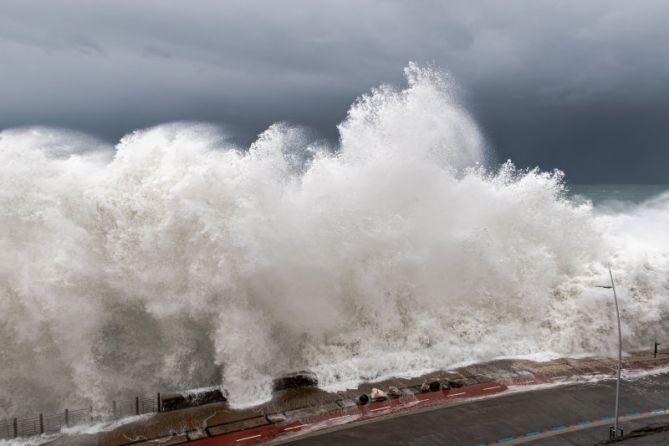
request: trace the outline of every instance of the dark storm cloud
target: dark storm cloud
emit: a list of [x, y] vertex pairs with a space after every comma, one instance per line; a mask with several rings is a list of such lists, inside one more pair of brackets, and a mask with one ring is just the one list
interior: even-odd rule
[[288, 120], [311, 126], [329, 138], [336, 138], [336, 126], [356, 96], [381, 82], [402, 82], [402, 68], [409, 60], [436, 65], [450, 72], [463, 88], [468, 105], [501, 158], [511, 158], [521, 165], [564, 168], [574, 181], [614, 181], [669, 182], [662, 167], [669, 164], [668, 110], [669, 76], [669, 4], [663, 0], [629, 2], [618, 0], [586, 1], [340, 1], [131, 1], [97, 2], [86, 0], [40, 1], [3, 1], [0, 7], [0, 127], [45, 124], [73, 127], [112, 139], [136, 128], [170, 120], [206, 120], [225, 124], [245, 140], [276, 120]]

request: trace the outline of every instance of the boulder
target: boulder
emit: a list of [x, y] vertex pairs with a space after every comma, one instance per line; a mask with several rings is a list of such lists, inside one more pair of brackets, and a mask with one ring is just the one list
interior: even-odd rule
[[441, 390], [441, 382], [439, 381], [433, 381], [429, 383], [429, 390], [433, 392]]
[[383, 391], [382, 390], [377, 388], [373, 388], [370, 395], [371, 400], [376, 401], [386, 400], [387, 398], [387, 394]]
[[388, 390], [388, 396], [393, 398], [397, 398], [401, 396], [402, 392], [401, 391], [398, 387], [392, 386], [390, 386]]

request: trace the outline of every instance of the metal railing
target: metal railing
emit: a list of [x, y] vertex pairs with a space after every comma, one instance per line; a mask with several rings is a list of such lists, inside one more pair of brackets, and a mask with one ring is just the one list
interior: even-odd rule
[[64, 428], [70, 427], [94, 421], [101, 421], [119, 419], [125, 417], [157, 412], [161, 412], [161, 396], [159, 392], [155, 398], [141, 397], [126, 400], [112, 401], [112, 408], [106, 413], [95, 413], [92, 407], [74, 410], [66, 409], [61, 412], [44, 414], [43, 413], [33, 416], [0, 420], [0, 439], [9, 439], [46, 434], [58, 433]]

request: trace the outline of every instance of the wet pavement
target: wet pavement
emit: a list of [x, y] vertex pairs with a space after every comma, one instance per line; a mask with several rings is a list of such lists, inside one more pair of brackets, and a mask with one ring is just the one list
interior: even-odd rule
[[[454, 406], [437, 408], [431, 410], [344, 428], [282, 443], [294, 446], [355, 444], [412, 445], [435, 446], [439, 445], [468, 446], [497, 444], [568, 445], [594, 445], [609, 438], [609, 427], [612, 421], [615, 381], [575, 384], [528, 392], [514, 393]], [[669, 374], [628, 381], [624, 381], [621, 390], [621, 415], [640, 418], [634, 421], [623, 420], [622, 425], [628, 433], [636, 428], [661, 421], [669, 422]]]
[[[584, 411], [591, 410], [593, 416], [611, 405], [610, 382], [596, 383], [591, 382], [612, 377], [615, 372], [615, 362], [608, 359], [578, 359], [564, 359], [541, 363], [524, 360], [504, 360], [433, 373], [414, 379], [395, 379], [361, 385], [358, 389], [335, 393], [329, 393], [315, 388], [286, 390], [277, 393], [272, 401], [251, 409], [233, 410], [223, 402], [142, 417], [109, 431], [88, 435], [64, 435], [49, 442], [51, 446], [70, 445], [120, 446], [125, 445], [171, 445], [191, 443], [195, 446], [209, 446], [230, 444], [247, 445], [280, 442], [325, 430], [347, 426], [356, 426], [339, 432], [352, 432], [385, 423], [387, 418], [411, 420], [409, 424], [395, 422], [412, 436], [414, 443], [424, 441], [429, 445], [429, 435], [442, 436], [443, 432], [430, 432], [429, 426], [440, 423], [429, 414], [455, 410], [457, 415], [443, 414], [442, 418], [460, 420], [455, 431], [464, 442], [451, 444], [477, 444], [473, 431], [505, 436], [515, 426], [513, 419], [538, 422], [553, 416], [557, 419], [574, 413], [575, 408], [582, 407], [580, 414], [587, 415]], [[669, 351], [662, 351], [657, 359], [648, 351], [626, 357], [624, 369], [641, 371], [669, 367]], [[390, 386], [396, 386], [403, 392], [400, 398], [360, 406], [355, 403], [362, 393], [369, 394], [374, 386], [387, 391]], [[420, 384], [436, 380], [443, 382], [447, 380], [460, 386], [442, 391], [421, 393]], [[508, 389], [528, 389], [532, 386], [572, 383], [558, 388], [510, 395]], [[512, 401], [512, 405], [488, 417], [484, 410], [491, 410], [500, 401]], [[655, 401], [652, 392], [629, 401], [635, 403]], [[541, 394], [550, 395], [538, 405], [528, 405]], [[500, 395], [504, 397], [471, 402], [472, 398], [490, 397]], [[318, 438], [326, 442], [329, 435], [343, 435], [332, 433]], [[581, 393], [589, 396], [587, 401], [577, 397]], [[653, 388], [655, 393], [668, 393], [659, 390], [661, 386]], [[515, 414], [530, 413], [525, 417], [515, 417]], [[560, 398], [552, 400], [552, 396], [565, 394]], [[373, 435], [366, 444], [373, 444]], [[355, 440], [363, 441], [364, 435]], [[492, 406], [479, 406], [484, 403]]]

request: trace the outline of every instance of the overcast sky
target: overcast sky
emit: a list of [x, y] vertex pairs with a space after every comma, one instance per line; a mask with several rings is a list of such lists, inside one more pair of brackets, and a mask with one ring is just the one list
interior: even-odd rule
[[465, 101], [500, 159], [512, 158], [518, 165], [564, 169], [572, 182], [618, 182], [669, 183], [669, 2], [665, 0], [602, 0], [378, 1], [366, 0], [300, 1], [52, 0], [48, 1], [4, 0], [0, 4], [0, 128], [40, 124], [79, 129], [112, 141], [134, 129], [172, 120], [200, 120], [223, 124], [242, 141], [247, 141], [274, 121], [284, 120], [309, 126], [326, 138], [337, 139], [336, 124], [342, 120], [353, 99], [382, 82], [402, 84], [402, 68], [410, 61], [432, 64], [450, 73], [463, 89]]

